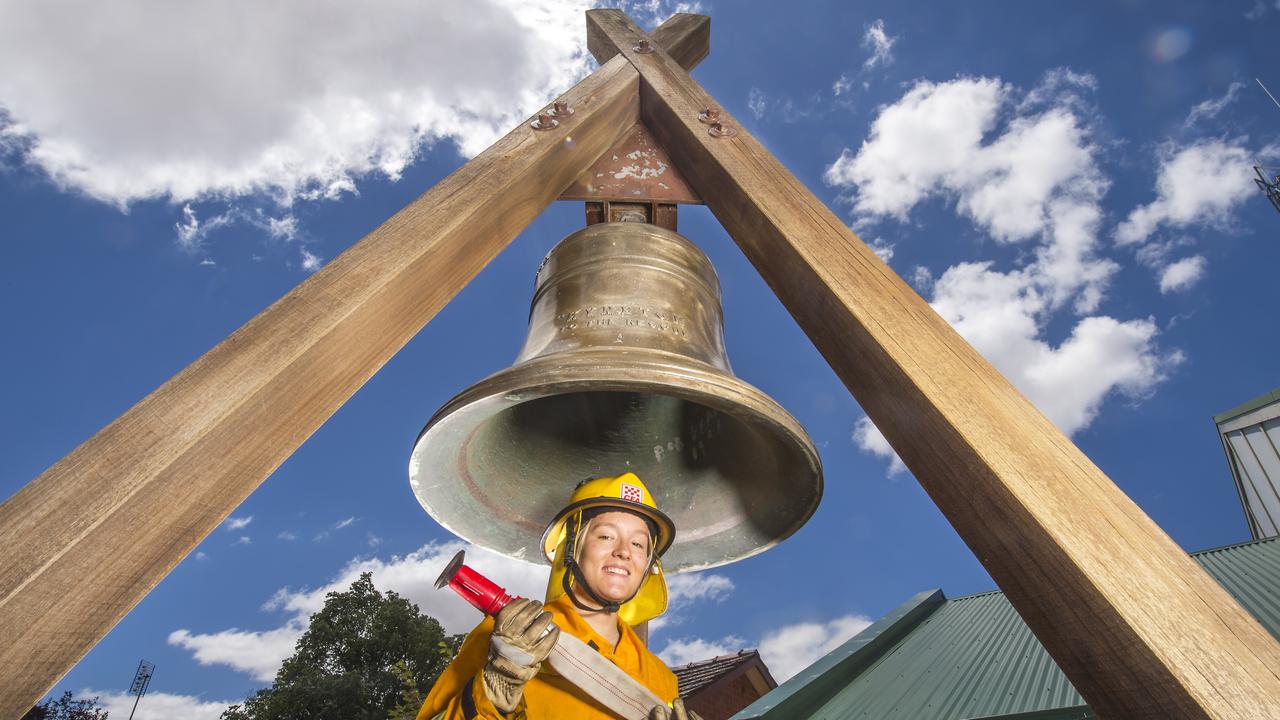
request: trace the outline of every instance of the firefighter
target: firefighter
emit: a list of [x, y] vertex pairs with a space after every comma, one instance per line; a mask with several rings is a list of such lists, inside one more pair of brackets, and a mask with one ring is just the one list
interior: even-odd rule
[[631, 628], [664, 613], [667, 603], [667, 588], [659, 559], [674, 541], [675, 525], [657, 507], [644, 484], [632, 473], [583, 481], [575, 489], [567, 506], [552, 520], [543, 536], [543, 551], [552, 564], [545, 603], [517, 598], [493, 618], [487, 618], [468, 635], [454, 661], [441, 674], [416, 718], [420, 719], [469, 720], [474, 717], [489, 720], [608, 720], [617, 717], [543, 664], [560, 632], [568, 632], [589, 645], [671, 706], [654, 708], [651, 720], [701, 720], [679, 700], [676, 677], [643, 643]]

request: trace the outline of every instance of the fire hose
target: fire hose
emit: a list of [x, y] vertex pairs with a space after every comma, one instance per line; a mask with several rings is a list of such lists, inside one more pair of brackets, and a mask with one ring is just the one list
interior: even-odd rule
[[[654, 706], [671, 707], [617, 666], [577, 638], [562, 631], [546, 661], [554, 670], [589, 696], [626, 720], [647, 720]], [[435, 587], [440, 590], [447, 586], [470, 604], [488, 616], [494, 616], [515, 598], [505, 590], [464, 563], [464, 551], [458, 551], [436, 581]]]

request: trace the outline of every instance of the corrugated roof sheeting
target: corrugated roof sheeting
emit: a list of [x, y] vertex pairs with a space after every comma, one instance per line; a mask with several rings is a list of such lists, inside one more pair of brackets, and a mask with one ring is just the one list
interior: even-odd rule
[[1200, 552], [1192, 555], [1227, 591], [1275, 637], [1280, 641], [1280, 538], [1270, 538], [1265, 540]]
[[828, 701], [813, 718], [863, 718], [920, 720], [924, 718], [981, 718], [1084, 705], [1084, 701], [1042, 648], [1001, 593], [989, 593], [949, 601], [925, 620], [895, 648]]
[[[835, 720], [1072, 720], [1095, 717], [1000, 591], [948, 600], [935, 591], [926, 602], [924, 592], [734, 717], [768, 720], [808, 718]], [[1280, 639], [1280, 537], [1204, 551], [1191, 555], [1274, 636]]]

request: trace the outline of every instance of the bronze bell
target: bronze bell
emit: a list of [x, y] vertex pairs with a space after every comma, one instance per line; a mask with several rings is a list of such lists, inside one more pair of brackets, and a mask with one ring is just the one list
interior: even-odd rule
[[661, 509], [672, 517], [677, 529], [676, 541], [664, 558], [664, 568], [673, 571], [713, 567], [754, 555], [780, 542], [801, 527], [815, 510], [822, 492], [821, 460], [801, 424], [767, 395], [733, 375], [725, 354], [719, 281], [707, 256], [681, 235], [646, 223], [598, 223], [571, 234], [550, 251], [538, 272], [526, 341], [514, 365], [464, 390], [437, 411], [420, 434], [410, 460], [410, 482], [421, 504], [441, 525], [470, 542], [519, 559], [541, 562], [540, 536], [580, 480], [632, 471], [647, 485]]

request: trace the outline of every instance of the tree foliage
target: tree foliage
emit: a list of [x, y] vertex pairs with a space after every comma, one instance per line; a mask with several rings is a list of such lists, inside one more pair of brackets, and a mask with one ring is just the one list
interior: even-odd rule
[[50, 698], [34, 707], [22, 716], [22, 720], [107, 720], [109, 712], [97, 706], [99, 698], [95, 697], [87, 700], [76, 700], [70, 691], [66, 691], [59, 699]]
[[417, 606], [393, 592], [382, 593], [374, 587], [370, 573], [363, 573], [346, 592], [329, 592], [324, 607], [311, 618], [309, 627], [297, 643], [294, 654], [284, 662], [270, 687], [258, 691], [241, 705], [234, 705], [222, 714], [222, 720], [386, 720], [397, 712], [399, 717], [414, 717], [417, 707], [409, 714], [408, 704], [420, 703], [425, 693], [456, 653], [464, 636], [447, 636], [436, 619], [420, 614]]

